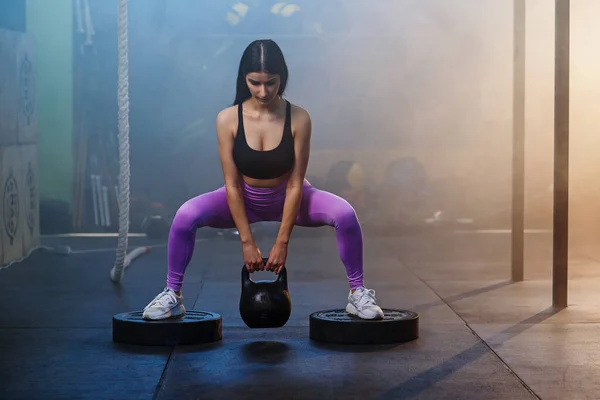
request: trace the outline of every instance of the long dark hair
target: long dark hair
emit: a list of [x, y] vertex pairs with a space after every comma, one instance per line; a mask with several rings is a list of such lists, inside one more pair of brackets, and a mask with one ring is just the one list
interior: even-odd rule
[[267, 39], [263, 40], [258, 40], [254, 41], [248, 45], [243, 53], [240, 61], [237, 79], [235, 100], [233, 105], [237, 105], [252, 97], [246, 82], [246, 74], [254, 72], [264, 72], [280, 76], [280, 86], [278, 92], [279, 96], [283, 94], [286, 88], [288, 77], [288, 68], [283, 53], [280, 48], [273, 40]]

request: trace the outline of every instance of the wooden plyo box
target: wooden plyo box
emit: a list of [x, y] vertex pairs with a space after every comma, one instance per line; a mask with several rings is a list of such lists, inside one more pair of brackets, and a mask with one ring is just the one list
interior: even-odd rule
[[23, 214], [23, 257], [34, 247], [40, 245], [39, 207], [38, 173], [37, 162], [37, 144], [19, 145], [20, 152], [21, 172], [21, 186], [22, 190], [21, 203]]
[[18, 37], [16, 45], [16, 55], [15, 66], [18, 78], [18, 113], [17, 118], [18, 144], [28, 144], [37, 143], [38, 129], [37, 106], [36, 67], [37, 59], [36, 61], [35, 41], [32, 35], [20, 33]]
[[30, 250], [40, 244], [39, 215], [39, 201], [37, 171], [37, 145], [31, 143], [30, 145], [10, 146], [0, 147], [0, 264], [5, 265], [26, 256]]
[[18, 144], [18, 135], [17, 131], [18, 119], [18, 82], [16, 66], [16, 53], [17, 33], [10, 30], [0, 29], [0, 146], [8, 146]]
[[30, 34], [0, 29], [0, 146], [8, 146], [16, 144], [29, 144], [37, 142], [37, 99], [36, 76], [36, 62], [35, 41]]
[[0, 239], [2, 252], [2, 256], [0, 260], [1, 264], [5, 265], [22, 257], [23, 253], [24, 214], [22, 205], [24, 192], [22, 185], [22, 176], [21, 154], [19, 146], [16, 145], [0, 147]]

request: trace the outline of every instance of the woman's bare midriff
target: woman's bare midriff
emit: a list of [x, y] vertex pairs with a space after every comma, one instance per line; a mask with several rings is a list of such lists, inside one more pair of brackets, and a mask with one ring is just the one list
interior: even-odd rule
[[272, 179], [256, 179], [245, 176], [242, 176], [243, 181], [247, 184], [251, 186], [262, 188], [272, 188], [277, 186], [283, 183], [289, 177], [289, 173], [288, 173], [280, 177]]

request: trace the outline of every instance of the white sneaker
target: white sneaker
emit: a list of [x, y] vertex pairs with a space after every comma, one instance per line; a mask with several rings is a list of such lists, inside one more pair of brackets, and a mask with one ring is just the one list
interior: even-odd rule
[[152, 320], [160, 320], [184, 315], [186, 310], [183, 304], [183, 296], [178, 296], [172, 289], [166, 288], [161, 292], [143, 309], [143, 319]]
[[383, 319], [384, 314], [381, 308], [376, 304], [375, 291], [372, 289], [368, 289], [364, 287], [360, 287], [353, 292], [351, 290], [348, 299], [348, 303], [346, 310], [348, 313], [359, 317], [363, 319]]

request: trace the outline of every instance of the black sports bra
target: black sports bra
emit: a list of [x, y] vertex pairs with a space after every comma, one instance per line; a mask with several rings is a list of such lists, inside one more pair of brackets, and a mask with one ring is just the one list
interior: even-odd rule
[[233, 152], [233, 159], [240, 173], [251, 178], [258, 179], [273, 179], [282, 176], [288, 172], [293, 168], [295, 160], [294, 143], [291, 126], [291, 106], [290, 102], [286, 100], [286, 113], [283, 134], [280, 144], [275, 148], [271, 150], [263, 151], [252, 149], [247, 142], [243, 123], [242, 104], [238, 104], [238, 125], [237, 134], [234, 141]]

